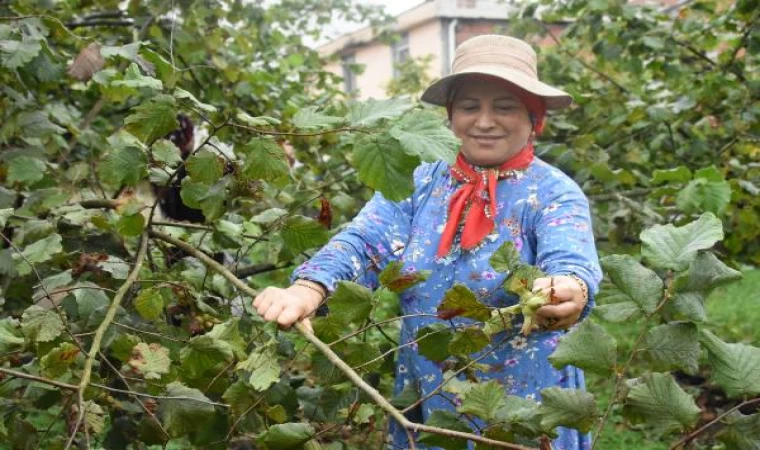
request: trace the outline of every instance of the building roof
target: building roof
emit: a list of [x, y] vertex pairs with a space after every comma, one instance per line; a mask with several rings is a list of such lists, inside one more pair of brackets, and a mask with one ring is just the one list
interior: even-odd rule
[[[428, 0], [423, 3], [398, 15], [393, 26], [394, 31], [402, 32], [432, 20], [449, 19], [506, 19], [509, 13], [514, 7], [498, 0]], [[356, 47], [370, 42], [376, 38], [377, 34], [372, 27], [368, 26], [343, 35], [318, 47], [316, 51], [325, 56], [338, 53], [346, 49]]]

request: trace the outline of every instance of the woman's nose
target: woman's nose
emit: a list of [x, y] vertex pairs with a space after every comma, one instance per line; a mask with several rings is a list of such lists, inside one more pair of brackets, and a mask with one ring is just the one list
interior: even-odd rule
[[475, 125], [479, 128], [483, 129], [487, 129], [492, 128], [495, 124], [493, 117], [493, 112], [488, 108], [483, 108], [477, 118]]

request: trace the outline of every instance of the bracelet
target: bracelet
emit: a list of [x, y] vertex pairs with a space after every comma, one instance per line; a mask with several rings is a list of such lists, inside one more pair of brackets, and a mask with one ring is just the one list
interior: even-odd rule
[[303, 279], [296, 279], [293, 284], [304, 287], [320, 294], [321, 298], [320, 301], [327, 297], [327, 293], [325, 289], [319, 284], [315, 282]]
[[589, 297], [588, 292], [588, 287], [585, 281], [576, 275], [574, 274], [569, 274], [568, 276], [579, 284], [583, 296], [584, 306], [588, 301]]

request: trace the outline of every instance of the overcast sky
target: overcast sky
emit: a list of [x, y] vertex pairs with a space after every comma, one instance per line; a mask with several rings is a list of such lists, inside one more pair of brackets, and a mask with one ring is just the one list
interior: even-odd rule
[[[418, 5], [424, 2], [426, 0], [356, 0], [362, 3], [376, 5], [384, 6], [387, 13], [393, 15], [397, 15]], [[356, 24], [341, 22], [334, 22], [326, 32], [326, 37], [328, 40], [361, 28], [368, 24]]]

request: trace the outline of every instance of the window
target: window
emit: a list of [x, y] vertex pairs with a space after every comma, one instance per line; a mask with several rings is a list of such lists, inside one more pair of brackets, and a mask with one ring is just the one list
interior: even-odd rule
[[400, 38], [393, 42], [391, 47], [392, 55], [393, 73], [393, 77], [396, 78], [400, 75], [397, 65], [404, 62], [410, 57], [409, 46], [409, 38], [408, 33], [402, 33]]
[[343, 56], [342, 61], [342, 70], [343, 74], [344, 88], [345, 92], [350, 93], [357, 89], [356, 74], [353, 70], [353, 67], [355, 63], [355, 55], [352, 54]]

